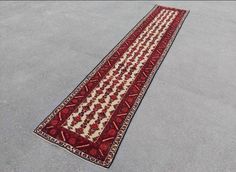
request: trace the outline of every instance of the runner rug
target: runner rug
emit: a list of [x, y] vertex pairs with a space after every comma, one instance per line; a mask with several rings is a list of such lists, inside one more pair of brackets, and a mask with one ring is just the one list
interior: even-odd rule
[[139, 105], [151, 81], [154, 76], [188, 13], [188, 11], [179, 9], [160, 6], [155, 6], [122, 40], [72, 92], [41, 124], [35, 129], [35, 133], [47, 140], [60, 146], [85, 159], [105, 167], [109, 167], [115, 155], [129, 125], [133, 116]]

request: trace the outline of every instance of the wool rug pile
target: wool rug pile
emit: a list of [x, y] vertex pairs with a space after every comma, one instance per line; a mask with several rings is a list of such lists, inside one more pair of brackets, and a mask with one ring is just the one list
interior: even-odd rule
[[155, 6], [115, 47], [94, 69], [69, 95], [59, 106], [55, 108], [51, 114], [44, 119], [34, 131], [37, 134], [47, 140], [60, 146], [81, 157], [104, 167], [109, 167], [111, 164], [133, 116], [154, 76], [165, 56], [176, 35], [188, 13], [189, 12], [185, 10], [161, 6]]

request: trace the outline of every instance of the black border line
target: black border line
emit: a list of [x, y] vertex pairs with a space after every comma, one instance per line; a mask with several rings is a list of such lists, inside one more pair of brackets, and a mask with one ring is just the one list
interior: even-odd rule
[[[79, 157], [87, 161], [105, 168], [109, 168], [113, 162], [116, 157], [116, 155], [125, 136], [132, 121], [132, 119], [133, 119], [145, 96], [155, 76], [164, 60], [167, 55], [181, 28], [190, 11], [188, 10], [186, 10], [186, 14], [185, 14], [183, 19], [179, 25], [178, 29], [166, 50], [167, 50], [164, 55], [163, 58], [155, 71], [145, 90], [137, 106], [133, 112], [130, 119], [128, 124], [119, 143], [111, 161], [108, 165], [103, 165], [89, 160], [82, 156], [80, 156], [69, 150], [65, 147], [58, 144], [52, 141], [47, 139], [38, 133], [37, 134], [37, 129], [48, 117], [51, 114], [63, 104], [65, 100], [69, 98], [74, 91], [87, 79], [87, 77], [91, 75], [98, 66], [102, 64], [105, 59], [112, 53], [123, 40], [125, 40], [128, 35], [133, 32], [136, 27], [140, 24], [141, 24], [141, 21], [149, 15], [151, 11], [155, 8], [159, 6], [162, 7], [162, 5], [154, 5], [154, 7], [150, 10], [147, 13], [144, 17], [140, 19], [134, 27], [117, 43], [111, 51], [107, 53], [107, 55], [101, 59], [99, 63], [93, 68], [89, 74], [85, 76], [85, 77], [75, 88], [57, 107], [53, 109], [53, 111], [46, 116], [42, 122], [35, 128], [33, 132], [45, 140], [48, 141], [54, 145], [56, 145]], [[180, 9], [178, 8], [173, 8], [176, 9]], [[173, 7], [169, 7], [167, 8], [171, 8]]]

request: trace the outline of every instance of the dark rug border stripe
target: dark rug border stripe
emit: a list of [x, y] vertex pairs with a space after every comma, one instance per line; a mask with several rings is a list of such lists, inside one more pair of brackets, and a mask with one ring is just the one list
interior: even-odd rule
[[[149, 76], [148, 78], [151, 78], [149, 82], [148, 80], [147, 86], [144, 91], [144, 94], [141, 95], [141, 98], [134, 112], [132, 112], [131, 118], [119, 143], [112, 160], [109, 164], [103, 164], [92, 161], [89, 160], [89, 159], [79, 155], [81, 157], [84, 159], [107, 168], [109, 168], [112, 163], [114, 160], [121, 143], [124, 137], [135, 113], [140, 105], [149, 87], [161, 65], [176, 37], [186, 18], [190, 11], [186, 10], [185, 9], [186, 12], [181, 21], [179, 22], [178, 26], [175, 31], [171, 37], [171, 39], [165, 49], [163, 54], [161, 55], [162, 59], [160, 64], [159, 64], [155, 70], [154, 74]], [[103, 64], [112, 52], [124, 41], [125, 41], [128, 36], [133, 32], [134, 32], [135, 28], [138, 27], [153, 10], [158, 7], [165, 7], [163, 6], [155, 5], [136, 25], [129, 31], [113, 49], [97, 64], [94, 68], [76, 87], [53, 111], [49, 114], [53, 114], [57, 108], [58, 109], [67, 99], [69, 99], [78, 88], [79, 87], [86, 81], [88, 77], [92, 74], [99, 68], [101, 64]], [[75, 155], [78, 155], [74, 152], [73, 152], [69, 149], [63, 145], [61, 145], [52, 140], [49, 139], [37, 131], [37, 129], [41, 124], [42, 123], [47, 120], [50, 115], [48, 115], [37, 127], [34, 131], [34, 133], [48, 141], [54, 145], [56, 144], [58, 146], [62, 147]], [[179, 9], [177, 8], [172, 8], [175, 9]], [[172, 7], [167, 7], [170, 8]]]

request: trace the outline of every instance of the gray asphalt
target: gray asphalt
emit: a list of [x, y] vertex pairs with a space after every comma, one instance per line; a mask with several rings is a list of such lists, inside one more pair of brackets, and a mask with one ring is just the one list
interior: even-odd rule
[[1, 2], [0, 3], [0, 172], [7, 172], [101, 172], [105, 171], [116, 172], [236, 172], [236, 53], [235, 49], [236, 27], [236, 2], [184, 2], [170, 1], [158, 2], [158, 4], [192, 10], [185, 22], [167, 56], [151, 85], [128, 130], [115, 159], [109, 170], [93, 164], [49, 143], [33, 134], [33, 130], [77, 85], [120, 40], [157, 2], [147, 2], [44, 2]]

